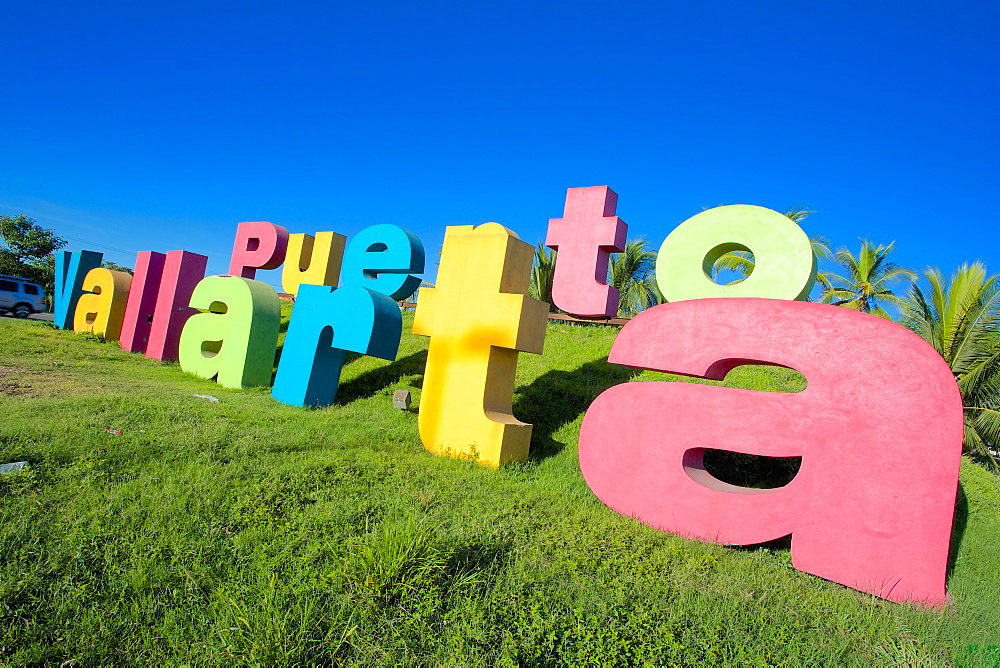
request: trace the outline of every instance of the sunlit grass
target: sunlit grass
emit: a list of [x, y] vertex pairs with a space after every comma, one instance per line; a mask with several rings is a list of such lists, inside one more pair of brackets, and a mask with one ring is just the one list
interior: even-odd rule
[[[970, 461], [963, 464], [960, 539], [949, 587], [956, 604], [946, 613], [929, 613], [894, 604], [792, 570], [787, 549], [730, 549], [669, 536], [614, 513], [594, 498], [580, 474], [575, 446], [584, 410], [598, 393], [615, 383], [663, 377], [605, 363], [616, 328], [550, 324], [544, 355], [521, 355], [514, 414], [535, 425], [532, 461], [495, 471], [426, 453], [417, 437], [416, 414], [391, 408], [392, 391], [409, 388], [418, 407], [426, 339], [404, 334], [397, 362], [349, 357], [336, 406], [314, 411], [275, 403], [266, 390], [231, 391], [164, 364], [40, 323], [2, 319], [0, 323], [0, 462], [29, 460], [29, 468], [0, 478], [0, 664], [107, 664], [536, 664], [989, 665], [1000, 639], [1000, 484]], [[761, 367], [736, 370], [726, 382], [754, 389], [796, 391], [804, 381], [788, 369]], [[218, 404], [192, 396], [197, 394], [217, 396]]]

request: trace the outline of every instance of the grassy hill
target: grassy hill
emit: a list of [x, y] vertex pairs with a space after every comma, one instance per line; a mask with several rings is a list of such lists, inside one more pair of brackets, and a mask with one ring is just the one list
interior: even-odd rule
[[[0, 476], [0, 664], [107, 664], [513, 664], [998, 665], [1000, 654], [1000, 481], [971, 461], [964, 462], [950, 589], [956, 604], [946, 612], [925, 612], [886, 601], [792, 570], [787, 545], [737, 549], [694, 542], [650, 529], [601, 505], [580, 476], [575, 444], [583, 414], [592, 399], [612, 384], [664, 376], [608, 365], [605, 360], [617, 329], [550, 323], [544, 356], [521, 355], [514, 414], [535, 424], [532, 461], [497, 471], [428, 454], [418, 439], [415, 414], [391, 408], [391, 393], [410, 388], [418, 406], [427, 339], [405, 333], [397, 362], [354, 356], [346, 366], [337, 406], [315, 411], [281, 405], [263, 389], [236, 391], [182, 373], [176, 364], [157, 362], [43, 323], [2, 319], [0, 323], [0, 462], [29, 460], [24, 472]], [[736, 369], [726, 383], [754, 389], [795, 389], [803, 380], [793, 372], [770, 366]], [[761, 472], [745, 462], [722, 462], [734, 475], [760, 479]], [[194, 395], [216, 395], [218, 404]]]

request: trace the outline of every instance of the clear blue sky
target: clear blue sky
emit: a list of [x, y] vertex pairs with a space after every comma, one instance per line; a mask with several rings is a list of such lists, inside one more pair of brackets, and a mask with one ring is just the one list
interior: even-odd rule
[[[210, 273], [226, 272], [236, 222], [267, 220], [297, 232], [333, 230], [350, 236], [366, 225], [394, 222], [419, 234], [433, 259], [447, 225], [500, 221], [531, 243], [544, 236], [548, 218], [560, 217], [566, 187], [609, 185], [619, 194], [619, 214], [630, 226], [630, 234], [659, 242], [679, 222], [715, 204], [749, 203], [778, 209], [804, 204], [817, 211], [804, 228], [856, 249], [859, 235], [897, 244], [896, 261], [917, 269], [934, 264], [949, 272], [962, 262], [983, 258], [992, 272], [1000, 272], [994, 202], [998, 178], [1000, 86], [1000, 2], [503, 2], [239, 3], [41, 2], [7, 3], [0, 60], [0, 214], [25, 213], [71, 238], [68, 248], [102, 250], [115, 262], [132, 265], [135, 250], [189, 250], [210, 255]], [[280, 285], [279, 272], [260, 272], [259, 278]]]

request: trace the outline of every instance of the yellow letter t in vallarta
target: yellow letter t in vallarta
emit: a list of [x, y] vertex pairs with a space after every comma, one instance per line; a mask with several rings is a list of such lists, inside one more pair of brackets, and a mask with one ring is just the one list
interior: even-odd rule
[[518, 421], [512, 414], [512, 401], [518, 352], [542, 353], [549, 304], [527, 297], [533, 254], [533, 246], [519, 240], [518, 236], [495, 222], [477, 226], [447, 227], [436, 288], [421, 288], [412, 333], [430, 337], [418, 422], [420, 435], [425, 447], [435, 454], [472, 459], [494, 468], [505, 462], [527, 460], [532, 426]]

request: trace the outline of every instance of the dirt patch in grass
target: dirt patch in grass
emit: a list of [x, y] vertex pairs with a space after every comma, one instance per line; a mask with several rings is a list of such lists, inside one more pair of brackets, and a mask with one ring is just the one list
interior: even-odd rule
[[77, 378], [63, 370], [34, 370], [8, 366], [0, 366], [0, 395], [15, 397], [50, 397], [69, 392], [82, 392], [87, 391], [87, 386]]
[[29, 394], [32, 388], [28, 385], [24, 385], [7, 379], [0, 380], [0, 394], [11, 396], [20, 396]]
[[0, 394], [8, 396], [24, 396], [33, 394], [33, 386], [23, 381], [24, 376], [31, 374], [19, 368], [9, 367], [0, 367]]

